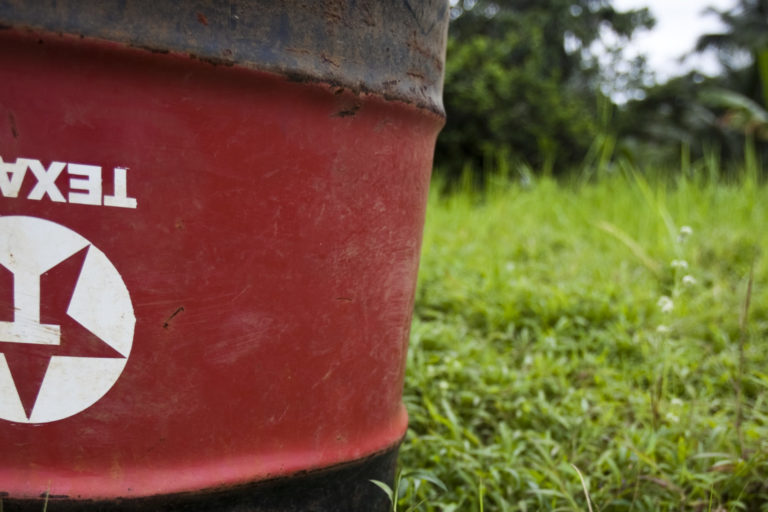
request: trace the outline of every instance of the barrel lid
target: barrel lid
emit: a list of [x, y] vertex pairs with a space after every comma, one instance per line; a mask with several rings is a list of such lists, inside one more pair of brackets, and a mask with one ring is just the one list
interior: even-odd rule
[[361, 92], [378, 94], [390, 99], [401, 100], [443, 115], [442, 95], [443, 73], [449, 9], [447, 0], [189, 0], [37, 0], [0, 0], [0, 24], [5, 28], [27, 28], [112, 41], [153, 51], [187, 54], [213, 64], [234, 65], [281, 74], [295, 80], [324, 82]]

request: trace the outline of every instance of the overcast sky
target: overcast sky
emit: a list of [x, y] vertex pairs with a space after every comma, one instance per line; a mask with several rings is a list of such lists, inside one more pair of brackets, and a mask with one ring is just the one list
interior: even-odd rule
[[716, 14], [703, 15], [702, 11], [711, 6], [719, 10], [733, 8], [738, 0], [614, 0], [613, 5], [620, 10], [642, 7], [648, 7], [656, 18], [657, 22], [654, 30], [637, 32], [627, 50], [628, 55], [640, 53], [647, 54], [649, 67], [657, 73], [657, 78], [661, 80], [684, 73], [693, 68], [697, 68], [704, 73], [716, 73], [718, 69], [715, 57], [711, 55], [687, 59], [682, 65], [677, 59], [694, 48], [698, 35], [720, 31], [722, 27]]

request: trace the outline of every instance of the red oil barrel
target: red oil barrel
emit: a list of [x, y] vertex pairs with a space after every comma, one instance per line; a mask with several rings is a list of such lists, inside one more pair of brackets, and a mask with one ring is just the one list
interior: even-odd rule
[[385, 510], [387, 497], [368, 480], [391, 480], [397, 448], [408, 424], [401, 393], [425, 205], [435, 138], [443, 122], [441, 94], [448, 11], [446, 1], [299, 1], [51, 0], [32, 2], [0, 0], [0, 444], [0, 495], [4, 510], [52, 510]]

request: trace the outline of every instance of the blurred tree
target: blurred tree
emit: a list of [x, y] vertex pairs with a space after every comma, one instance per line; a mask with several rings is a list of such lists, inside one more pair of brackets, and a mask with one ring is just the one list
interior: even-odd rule
[[709, 11], [717, 14], [726, 27], [726, 32], [705, 35], [699, 38], [696, 49], [701, 52], [711, 48], [717, 50], [719, 59], [725, 70], [725, 74], [731, 88], [764, 105], [768, 105], [768, 0], [739, 0], [738, 5], [731, 10], [721, 11], [709, 8]]
[[701, 36], [697, 44], [697, 52], [713, 48], [718, 52], [719, 59], [724, 68], [723, 85], [726, 89], [715, 89], [707, 91], [702, 98], [705, 102], [719, 109], [722, 114], [720, 119], [723, 124], [749, 137], [768, 141], [768, 0], [740, 0], [735, 8], [725, 11], [709, 10], [719, 15], [726, 28], [725, 32]]
[[623, 147], [630, 154], [651, 165], [666, 164], [673, 160], [683, 147], [694, 158], [716, 153], [722, 160], [742, 162], [745, 148], [755, 149], [768, 157], [768, 0], [739, 0], [737, 6], [727, 11], [707, 10], [718, 15], [725, 25], [725, 30], [721, 33], [703, 35], [697, 42], [696, 52], [715, 49], [724, 70], [717, 76], [709, 77], [693, 72], [647, 88], [643, 99], [629, 102], [619, 110], [617, 128]]
[[620, 145], [625, 155], [634, 159], [638, 164], [667, 167], [671, 163], [678, 162], [681, 148], [689, 152], [692, 158], [698, 158], [713, 152], [727, 159], [740, 155], [743, 148], [743, 141], [720, 122], [718, 116], [708, 104], [702, 102], [702, 91], [723, 87], [723, 77], [706, 77], [694, 71], [685, 75], [673, 78], [664, 83], [651, 85], [645, 89], [643, 98], [630, 101], [619, 109], [614, 126], [621, 141]]
[[[439, 169], [455, 177], [468, 164], [481, 171], [493, 163], [498, 156], [525, 161], [535, 168], [554, 171], [580, 163], [601, 127], [596, 105], [607, 100], [601, 90], [602, 72], [595, 44], [611, 36], [619, 42], [601, 55], [619, 54], [622, 38], [629, 38], [638, 27], [652, 27], [653, 21], [647, 9], [622, 12], [615, 10], [608, 0], [459, 0], [452, 3], [444, 100], [449, 120], [437, 143], [436, 162]], [[639, 76], [636, 69], [631, 69], [634, 76]]]

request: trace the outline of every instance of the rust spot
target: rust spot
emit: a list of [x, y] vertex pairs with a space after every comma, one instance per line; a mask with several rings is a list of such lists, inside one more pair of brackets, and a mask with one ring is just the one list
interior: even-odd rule
[[232, 57], [233, 53], [234, 52], [230, 49], [224, 49], [223, 52], [222, 52], [225, 57]]
[[10, 128], [11, 133], [14, 138], [18, 138], [19, 133], [18, 132], [16, 124], [15, 118], [12, 112], [8, 111], [8, 117]]
[[323, 14], [327, 22], [331, 24], [343, 24], [345, 20], [344, 12], [345, 10], [343, 1], [337, 0], [332, 0], [324, 2], [324, 10]]
[[207, 17], [203, 14], [199, 12], [197, 12], [196, 15], [198, 22], [206, 26], [208, 26], [208, 22]]
[[190, 58], [209, 64], [213, 66], [217, 66], [222, 65], [227, 67], [231, 67], [235, 65], [235, 62], [231, 59], [207, 57], [199, 55], [193, 54], [189, 54]]
[[442, 73], [444, 65], [443, 66], [443, 61], [440, 57], [436, 56], [433, 57], [433, 62], [437, 70]]
[[184, 307], [182, 306], [181, 306], [175, 310], [168, 318], [163, 324], [163, 329], [168, 329], [171, 320], [176, 316], [181, 313], [185, 311]]
[[399, 80], [395, 79], [391, 80], [387, 80], [382, 82], [382, 86], [386, 88], [391, 88], [397, 86], [399, 82]]
[[341, 118], [354, 116], [360, 108], [360, 107], [361, 106], [356, 104], [351, 107], [350, 108], [341, 110], [337, 112], [332, 116]]
[[130, 47], [145, 50], [155, 54], [168, 54], [171, 52], [167, 49], [157, 48], [151, 46], [141, 45], [137, 45], [131, 44]]
[[325, 54], [321, 54], [320, 56], [322, 61], [331, 65], [338, 68], [340, 66], [339, 62], [333, 59]]
[[415, 35], [406, 43], [409, 48], [415, 52], [418, 53], [427, 58], [430, 59], [434, 57], [434, 53], [430, 49], [419, 43], [419, 39]]
[[372, 6], [366, 3], [361, 5], [362, 10], [362, 14], [361, 18], [364, 24], [370, 27], [375, 27], [378, 23], [376, 14]]
[[310, 55], [313, 53], [309, 50], [304, 48], [286, 47], [284, 51], [295, 54]]

